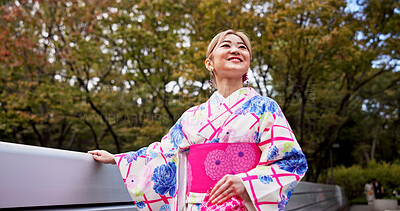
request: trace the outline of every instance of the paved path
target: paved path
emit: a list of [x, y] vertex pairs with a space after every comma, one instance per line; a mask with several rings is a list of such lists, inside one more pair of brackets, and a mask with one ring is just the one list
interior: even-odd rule
[[374, 211], [373, 206], [371, 205], [352, 205], [349, 209], [348, 211]]
[[[374, 205], [351, 205], [351, 207], [346, 211], [374, 211], [373, 206]], [[395, 211], [400, 210], [400, 206], [398, 209], [394, 210]]]

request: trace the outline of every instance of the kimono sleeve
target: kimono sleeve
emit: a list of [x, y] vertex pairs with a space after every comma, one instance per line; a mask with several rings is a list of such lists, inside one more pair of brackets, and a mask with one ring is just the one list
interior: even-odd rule
[[174, 199], [178, 192], [178, 182], [179, 152], [188, 144], [182, 129], [182, 121], [184, 115], [181, 117], [161, 140], [161, 142], [155, 142], [150, 145], [139, 150], [115, 155], [114, 158], [117, 163], [123, 179], [130, 195], [139, 209], [150, 210], [159, 210], [163, 205], [163, 208], [173, 208], [175, 203]]
[[295, 187], [307, 171], [307, 165], [305, 157], [284, 115], [276, 102], [269, 98], [266, 98], [263, 107], [263, 111], [260, 117], [259, 132], [259, 140], [258, 145], [261, 150], [261, 156], [260, 161], [257, 167], [245, 173], [237, 174], [241, 178], [248, 194], [254, 206], [258, 210], [276, 210], [283, 211]]

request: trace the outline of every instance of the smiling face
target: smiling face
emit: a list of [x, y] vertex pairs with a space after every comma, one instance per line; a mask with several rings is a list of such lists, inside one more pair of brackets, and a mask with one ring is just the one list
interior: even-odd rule
[[247, 73], [250, 65], [250, 52], [244, 41], [238, 36], [233, 34], [228, 34], [216, 45], [209, 59], [206, 60], [206, 67], [213, 72], [217, 80], [229, 79], [230, 80], [242, 80], [242, 76]]

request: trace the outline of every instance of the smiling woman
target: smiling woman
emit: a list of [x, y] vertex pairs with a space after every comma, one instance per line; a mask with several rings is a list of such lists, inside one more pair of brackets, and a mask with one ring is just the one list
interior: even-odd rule
[[270, 98], [261, 96], [252, 87], [243, 88], [251, 58], [251, 48], [250, 41], [244, 33], [228, 29], [216, 35], [212, 40], [208, 48], [205, 65], [213, 78], [217, 89], [207, 102], [188, 109], [164, 137], [160, 142], [156, 142], [138, 151], [114, 155], [102, 150], [90, 151], [94, 159], [106, 163], [117, 164], [130, 194], [138, 208], [148, 210], [277, 210], [283, 211], [295, 187], [307, 171], [307, 164], [304, 156], [284, 115], [276, 102]]
[[241, 32], [236, 32], [232, 30], [227, 30], [215, 36], [211, 42], [210, 42], [206, 56], [205, 64], [207, 69], [212, 73], [212, 77], [216, 84], [215, 84], [220, 93], [225, 97], [232, 92], [228, 90], [235, 90], [239, 87], [242, 87], [243, 83], [247, 78], [247, 72], [250, 66], [251, 52], [251, 45], [249, 40], [245, 34]]

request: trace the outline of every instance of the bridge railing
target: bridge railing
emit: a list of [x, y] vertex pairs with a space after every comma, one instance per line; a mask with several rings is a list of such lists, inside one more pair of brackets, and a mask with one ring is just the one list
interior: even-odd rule
[[339, 210], [346, 205], [345, 193], [343, 188], [337, 185], [328, 185], [315, 183], [305, 182], [300, 182], [294, 191], [286, 207], [285, 211], [313, 211], [311, 210], [320, 211], [334, 211]]
[[[137, 210], [132, 201], [121, 178], [117, 167], [110, 165], [104, 165], [94, 161], [90, 155], [86, 153], [40, 147], [0, 142], [0, 208], [6, 208], [18, 210], [120, 210]], [[334, 211], [345, 205], [343, 189], [338, 186], [301, 182], [294, 191], [286, 209], [287, 211], [302, 210], [321, 210]]]

